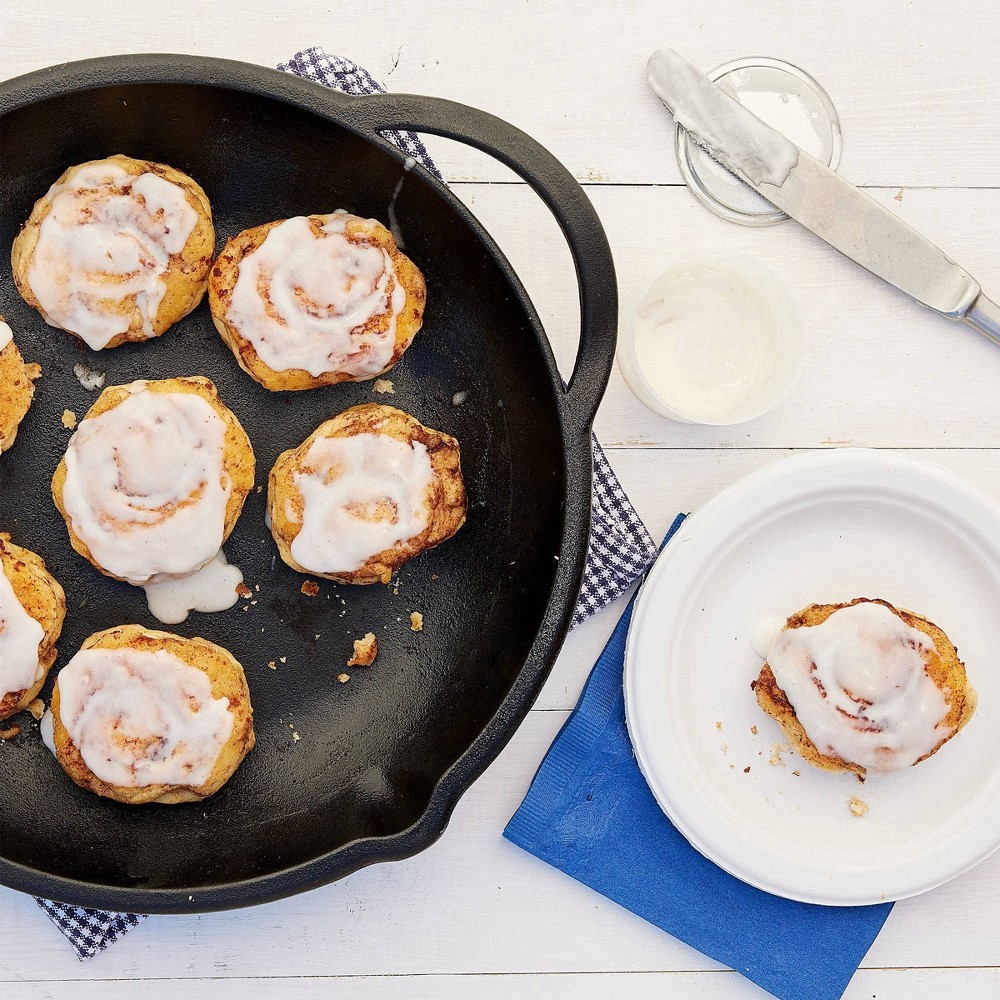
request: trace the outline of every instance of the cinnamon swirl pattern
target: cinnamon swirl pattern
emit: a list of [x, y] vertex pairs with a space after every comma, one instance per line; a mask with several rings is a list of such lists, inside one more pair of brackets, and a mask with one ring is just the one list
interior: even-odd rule
[[204, 376], [134, 383], [105, 389], [74, 434], [53, 478], [53, 499], [67, 523], [72, 546], [104, 574], [140, 586], [188, 577], [214, 560], [232, 530], [253, 483], [255, 462], [250, 442], [237, 419], [220, 400], [215, 385]]
[[458, 442], [451, 436], [427, 427], [405, 412], [375, 403], [353, 407], [321, 425], [298, 447], [280, 455], [269, 476], [268, 512], [271, 529], [283, 560], [297, 571], [352, 584], [388, 583], [397, 569], [410, 558], [452, 537], [464, 523], [467, 507]]
[[241, 233], [228, 242], [212, 269], [209, 286], [210, 305], [215, 325], [244, 371], [269, 390], [301, 390], [348, 381], [364, 381], [384, 373], [398, 361], [421, 327], [426, 293], [425, 282], [417, 266], [399, 251], [390, 232], [377, 221], [339, 212], [269, 223]]
[[863, 777], [869, 772], [889, 772], [914, 765], [933, 755], [967, 723], [974, 713], [976, 698], [955, 648], [943, 631], [928, 620], [880, 600], [858, 599], [847, 604], [813, 605], [792, 616], [769, 650], [767, 660], [754, 686], [759, 706], [778, 721], [800, 754], [813, 765], [833, 772], [852, 772]]
[[13, 276], [23, 298], [51, 325], [77, 336], [94, 350], [157, 337], [196, 306], [204, 294], [215, 241], [209, 202], [202, 188], [189, 176], [167, 165], [118, 155], [70, 167], [36, 204], [12, 247]]
[[9, 533], [0, 533], [0, 722], [23, 709], [37, 696], [56, 657], [56, 644], [62, 628], [66, 609], [65, 596], [61, 586], [49, 572], [40, 556], [11, 542]]
[[156, 803], [169, 804], [201, 800], [215, 793], [230, 778], [254, 744], [252, 709], [243, 668], [228, 651], [201, 638], [188, 639], [128, 624], [91, 635], [57, 677], [51, 703], [51, 742], [57, 760], [74, 782], [96, 794], [129, 804]]
[[41, 376], [41, 370], [38, 365], [25, 363], [13, 338], [12, 330], [0, 315], [0, 453], [9, 449], [15, 441], [19, 427], [31, 404], [34, 393], [34, 381]]

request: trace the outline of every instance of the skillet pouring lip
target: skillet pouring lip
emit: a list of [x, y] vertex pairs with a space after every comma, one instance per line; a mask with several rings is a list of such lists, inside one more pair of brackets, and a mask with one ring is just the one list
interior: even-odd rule
[[[407, 858], [425, 849], [442, 834], [461, 795], [493, 761], [526, 716], [549, 673], [570, 626], [585, 568], [591, 520], [592, 459], [591, 432], [593, 414], [609, 379], [615, 344], [617, 301], [613, 264], [599, 219], [573, 178], [561, 166], [567, 191], [574, 185], [593, 217], [585, 217], [576, 204], [577, 228], [588, 232], [587, 248], [610, 286], [597, 317], [583, 316], [584, 338], [577, 370], [567, 395], [542, 325], [519, 279], [488, 232], [450, 190], [425, 170], [420, 170], [422, 182], [431, 185], [450, 211], [478, 238], [510, 284], [516, 304], [533, 331], [552, 380], [563, 460], [562, 532], [548, 602], [523, 664], [495, 712], [472, 742], [435, 782], [425, 809], [409, 828], [384, 836], [366, 836], [283, 869], [240, 880], [208, 883], [202, 886], [134, 887], [82, 881], [27, 866], [0, 854], [0, 884], [38, 896], [87, 907], [147, 913], [189, 913], [222, 910], [270, 901], [329, 883], [371, 863]], [[158, 54], [114, 56], [63, 64], [0, 83], [0, 130], [6, 116], [75, 93], [130, 85], [187, 86], [239, 92], [286, 105], [350, 132], [404, 163], [406, 155], [368, 127], [350, 109], [367, 98], [354, 98], [286, 73], [240, 62], [195, 56]], [[487, 133], [498, 120], [473, 109], [432, 98], [389, 95], [403, 102], [412, 100], [420, 106], [461, 109], [472, 121], [478, 114]], [[573, 399], [574, 382], [585, 366], [588, 323], [591, 345], [600, 343], [599, 359], [591, 362], [585, 388]], [[586, 274], [571, 240], [583, 301], [594, 284], [595, 274]], [[562, 224], [559, 192], [543, 191], [528, 179]], [[490, 134], [486, 145], [502, 148], [503, 133]]]

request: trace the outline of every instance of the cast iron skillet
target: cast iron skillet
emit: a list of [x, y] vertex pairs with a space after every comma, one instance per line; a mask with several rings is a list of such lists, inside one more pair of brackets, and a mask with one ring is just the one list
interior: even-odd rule
[[[540, 145], [502, 120], [460, 104], [416, 95], [347, 97], [286, 74], [240, 63], [184, 56], [118, 56], [59, 66], [0, 84], [0, 305], [26, 358], [44, 367], [36, 398], [14, 448], [0, 458], [0, 528], [42, 555], [68, 592], [68, 615], [54, 674], [93, 631], [132, 621], [155, 627], [139, 590], [103, 577], [73, 552], [49, 493], [50, 478], [69, 436], [59, 421], [65, 408], [82, 417], [96, 397], [73, 377], [80, 361], [107, 372], [107, 384], [198, 373], [212, 378], [253, 439], [261, 485], [278, 453], [297, 444], [321, 421], [361, 401], [387, 401], [458, 437], [470, 499], [468, 523], [455, 538], [404, 567], [395, 586], [350, 588], [324, 583], [317, 598], [299, 592], [303, 578], [282, 564], [263, 522], [264, 496], [252, 493], [226, 549], [255, 594], [223, 615], [194, 615], [172, 630], [222, 643], [245, 665], [254, 706], [257, 746], [225, 789], [202, 804], [129, 808], [81, 791], [62, 774], [24, 713], [21, 736], [0, 746], [0, 884], [79, 905], [147, 912], [199, 912], [261, 902], [333, 881], [368, 863], [411, 856], [440, 836], [460, 795], [495, 757], [528, 711], [567, 632], [587, 552], [591, 489], [590, 427], [613, 363], [618, 299], [612, 259], [598, 216], [570, 174]], [[35, 201], [68, 165], [117, 152], [162, 161], [186, 170], [204, 186], [212, 203], [219, 243], [251, 224], [339, 208], [391, 222], [428, 281], [425, 327], [391, 375], [396, 394], [376, 397], [369, 382], [311, 391], [271, 395], [244, 376], [212, 327], [206, 304], [154, 343], [95, 353], [45, 323], [18, 298], [7, 263], [13, 237]], [[548, 204], [570, 245], [579, 280], [583, 332], [576, 371], [564, 390], [540, 322], [522, 286], [494, 242], [462, 204], [422, 168], [404, 171], [404, 156], [378, 134], [397, 127], [445, 135], [486, 151], [518, 172]], [[372, 629], [380, 638], [377, 664], [338, 684], [354, 638]], [[424, 614], [424, 632], [409, 631], [411, 610]]]

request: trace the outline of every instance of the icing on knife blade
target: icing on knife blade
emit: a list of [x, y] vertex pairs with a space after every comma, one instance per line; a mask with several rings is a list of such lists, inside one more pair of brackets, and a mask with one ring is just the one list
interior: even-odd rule
[[647, 78], [650, 86], [681, 126], [685, 129], [719, 162], [755, 187], [765, 184], [781, 187], [798, 162], [800, 154], [799, 148], [744, 107], [673, 50], [663, 49], [653, 53], [647, 64]]

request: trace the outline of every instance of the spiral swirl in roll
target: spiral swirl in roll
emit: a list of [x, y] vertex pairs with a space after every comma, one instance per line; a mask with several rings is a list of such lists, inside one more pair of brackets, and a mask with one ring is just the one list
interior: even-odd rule
[[52, 325], [74, 334], [95, 350], [157, 336], [196, 306], [206, 288], [214, 237], [209, 205], [203, 190], [189, 177], [169, 166], [119, 155], [69, 168], [39, 201], [12, 248], [14, 278], [23, 297]]
[[406, 350], [421, 324], [426, 291], [423, 277], [413, 263], [397, 249], [392, 235], [378, 222], [339, 212], [324, 216], [298, 217], [245, 231], [229, 242], [214, 266], [210, 282], [210, 303], [217, 328], [243, 367], [255, 379], [272, 390], [304, 389], [349, 380], [370, 379], [390, 368]]
[[13, 331], [0, 316], [0, 454], [13, 446], [20, 425], [30, 407], [34, 394], [34, 381], [40, 377], [42, 371], [38, 365], [25, 363], [13, 338]]
[[910, 766], [930, 756], [970, 719], [976, 700], [953, 645], [938, 627], [924, 619], [879, 600], [859, 599], [846, 605], [812, 606], [792, 617], [769, 649], [765, 667], [756, 683], [759, 703], [781, 723], [794, 742], [806, 741], [803, 757], [828, 770], [851, 770], [863, 776], [867, 771], [886, 772]]
[[251, 706], [244, 670], [228, 651], [201, 638], [188, 639], [127, 624], [92, 635], [58, 675], [52, 698], [52, 747], [59, 763], [75, 782], [97, 794], [132, 804], [151, 802], [172, 803], [202, 799], [216, 791], [231, 776], [254, 743]]
[[389, 581], [396, 569], [409, 559], [453, 536], [465, 522], [467, 499], [461, 470], [459, 442], [449, 434], [427, 427], [402, 410], [378, 404], [364, 404], [349, 409], [320, 425], [298, 448], [287, 451], [278, 458], [269, 476], [268, 509], [271, 529], [283, 560], [294, 569], [346, 583], [365, 584]]
[[253, 455], [248, 439], [233, 414], [219, 402], [214, 385], [204, 377], [139, 383], [106, 389], [75, 433], [53, 480], [53, 495], [66, 520], [74, 547], [105, 573], [139, 586], [189, 576], [214, 559], [229, 533], [253, 481]]
[[56, 656], [56, 642], [60, 634], [66, 611], [65, 594], [39, 555], [13, 543], [7, 533], [0, 532], [0, 721], [24, 709], [37, 695]]

